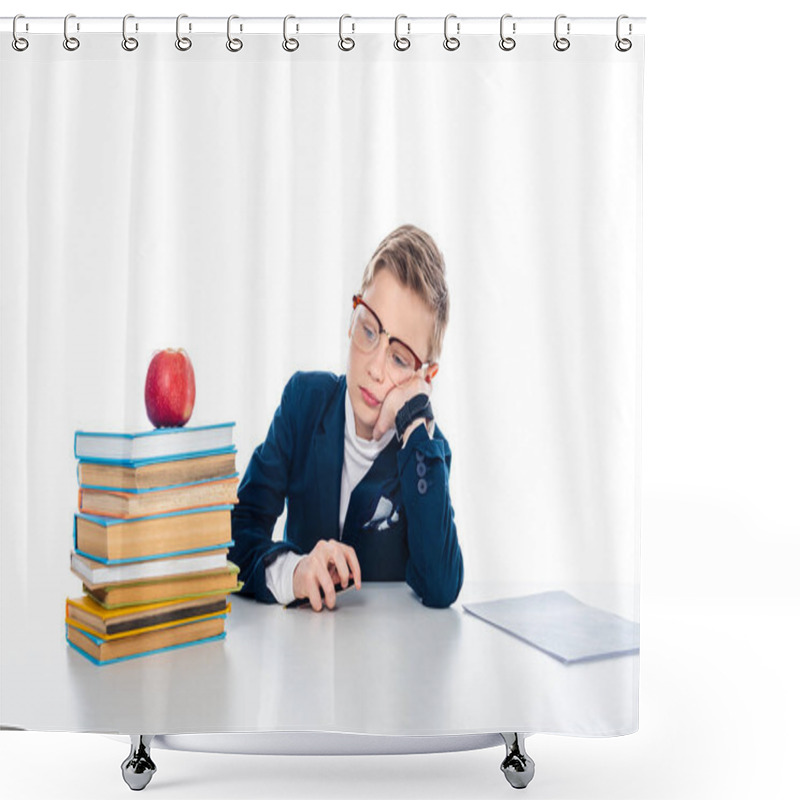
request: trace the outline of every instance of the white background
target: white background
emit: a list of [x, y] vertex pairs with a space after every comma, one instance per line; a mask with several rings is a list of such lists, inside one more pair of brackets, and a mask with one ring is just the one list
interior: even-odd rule
[[[643, 358], [642, 632], [640, 732], [611, 741], [535, 736], [527, 742], [538, 772], [528, 791], [539, 798], [592, 798], [795, 797], [800, 694], [795, 676], [800, 600], [795, 574], [800, 553], [800, 379], [799, 260], [796, 242], [799, 128], [795, 95], [797, 67], [792, 42], [800, 14], [787, 4], [706, 4], [641, 2], [625, 8], [573, 0], [568, 9], [544, 4], [519, 10], [486, 0], [450, 6], [436, 1], [402, 8], [385, 2], [353, 2], [341, 8], [306, 0], [286, 8], [240, 1], [235, 8], [196, 0], [190, 8], [148, 1], [129, 6], [84, 0], [79, 8], [52, 1], [3, 12], [42, 16], [75, 12], [85, 16], [266, 15], [331, 16], [340, 14], [500, 16], [503, 12], [542, 16], [646, 16]], [[512, 792], [498, 770], [502, 752], [498, 749], [437, 756], [314, 758], [215, 756], [154, 751], [159, 771], [146, 792], [167, 798], [276, 797], [501, 797]], [[118, 769], [128, 748], [100, 736], [2, 732], [0, 755], [4, 793], [16, 797], [128, 797]]]

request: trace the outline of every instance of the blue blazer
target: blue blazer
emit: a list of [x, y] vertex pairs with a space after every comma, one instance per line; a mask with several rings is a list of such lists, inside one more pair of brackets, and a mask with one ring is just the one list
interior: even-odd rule
[[[266, 586], [265, 567], [285, 550], [307, 555], [319, 540], [339, 539], [339, 511], [344, 450], [346, 377], [326, 372], [297, 372], [289, 380], [264, 442], [254, 452], [238, 490], [238, 502], [232, 513], [234, 545], [230, 557], [241, 568], [242, 593], [267, 603], [277, 601]], [[426, 606], [447, 607], [455, 601], [463, 582], [463, 563], [449, 494], [450, 448], [437, 426], [432, 440], [424, 426], [418, 426], [411, 434], [404, 449], [395, 437], [380, 453], [370, 469], [352, 492], [340, 541], [355, 548], [364, 581], [406, 581]], [[288, 502], [283, 541], [271, 541], [274, 524]]]

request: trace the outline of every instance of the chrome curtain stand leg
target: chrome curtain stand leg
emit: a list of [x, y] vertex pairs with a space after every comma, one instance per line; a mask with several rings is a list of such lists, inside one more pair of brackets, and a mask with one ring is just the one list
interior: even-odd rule
[[517, 733], [501, 733], [506, 745], [506, 756], [500, 767], [510, 785], [515, 788], [522, 789], [528, 785], [534, 776], [535, 768], [534, 762], [525, 751], [523, 734]]
[[122, 762], [121, 767], [123, 779], [132, 790], [137, 791], [144, 789], [148, 784], [156, 770], [156, 766], [150, 756], [150, 744], [154, 735], [131, 735], [131, 749], [128, 757]]

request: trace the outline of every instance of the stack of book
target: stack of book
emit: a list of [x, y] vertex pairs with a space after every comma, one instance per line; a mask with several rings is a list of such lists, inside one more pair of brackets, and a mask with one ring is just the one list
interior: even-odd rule
[[71, 569], [83, 582], [83, 596], [66, 600], [66, 641], [95, 664], [105, 664], [169, 649], [224, 638], [226, 617], [230, 610], [228, 594], [239, 590], [238, 568], [226, 559], [231, 542], [231, 509], [236, 501], [238, 480], [232, 436], [233, 422], [216, 425], [158, 429], [136, 434], [75, 432], [75, 455], [78, 459], [79, 509], [74, 518]]

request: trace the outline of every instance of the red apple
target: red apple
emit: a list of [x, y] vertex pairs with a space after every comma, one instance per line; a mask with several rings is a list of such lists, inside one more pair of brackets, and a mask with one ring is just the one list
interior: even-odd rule
[[155, 428], [184, 426], [191, 416], [195, 399], [195, 380], [193, 367], [188, 355], [183, 349], [165, 349], [155, 353], [151, 360], [147, 373], [145, 387], [145, 404], [148, 417]]

